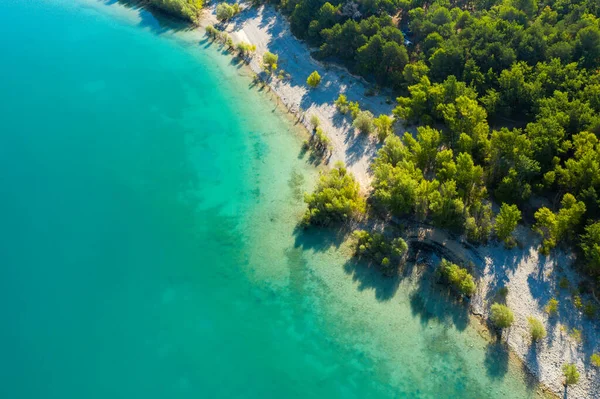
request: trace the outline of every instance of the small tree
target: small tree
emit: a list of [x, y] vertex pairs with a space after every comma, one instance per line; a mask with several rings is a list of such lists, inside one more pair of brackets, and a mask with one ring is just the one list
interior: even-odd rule
[[528, 318], [529, 330], [533, 341], [538, 341], [542, 339], [546, 336], [546, 331], [541, 321], [539, 320], [534, 317], [530, 316]]
[[354, 127], [364, 134], [369, 134], [373, 132], [375, 128], [374, 121], [373, 122], [374, 117], [372, 113], [368, 111], [360, 111], [354, 120], [353, 125]]
[[379, 117], [375, 118], [373, 122], [377, 130], [377, 135], [378, 139], [382, 142], [392, 133], [392, 129], [393, 119], [389, 116], [382, 113]]
[[596, 367], [600, 367], [600, 354], [598, 353], [593, 353], [590, 357], [590, 361], [593, 366]]
[[217, 5], [216, 10], [216, 16], [219, 21], [227, 21], [233, 17], [236, 13], [236, 11], [234, 7], [226, 3], [221, 3]]
[[349, 111], [349, 104], [347, 98], [344, 94], [340, 94], [337, 100], [334, 102], [337, 108], [340, 113], [345, 114]]
[[513, 239], [512, 237], [512, 233], [521, 219], [521, 212], [516, 205], [510, 205], [503, 203], [500, 209], [500, 211], [496, 218], [496, 222], [495, 227], [497, 237], [504, 242], [507, 246], [512, 244]]
[[319, 84], [321, 81], [321, 77], [317, 71], [313, 71], [308, 77], [306, 83], [312, 88], [316, 88]]
[[236, 48], [240, 56], [244, 56], [247, 57], [254, 53], [256, 50], [256, 45], [245, 42], [239, 42], [236, 46]]
[[563, 372], [563, 374], [565, 377], [565, 385], [570, 386], [568, 385], [573, 385], [578, 383], [580, 375], [575, 364], [564, 364], [562, 368]]
[[471, 274], [464, 268], [462, 268], [455, 264], [445, 259], [441, 261], [440, 267], [442, 274], [455, 289], [462, 294], [470, 297], [470, 296], [474, 294], [476, 290], [476, 285]]
[[268, 51], [263, 54], [263, 63], [266, 70], [271, 73], [277, 69], [278, 55], [272, 53]]
[[501, 328], [507, 328], [511, 326], [514, 320], [514, 315], [512, 311], [506, 306], [498, 303], [494, 303], [491, 307], [491, 311], [490, 318], [492, 322], [496, 327]]
[[318, 128], [320, 124], [320, 120], [317, 115], [313, 114], [311, 116], [310, 122], [313, 127], [313, 129], [317, 129], [317, 126]]
[[551, 298], [548, 302], [545, 308], [546, 312], [551, 316], [556, 315], [558, 311], [558, 307], [559, 303], [555, 298]]

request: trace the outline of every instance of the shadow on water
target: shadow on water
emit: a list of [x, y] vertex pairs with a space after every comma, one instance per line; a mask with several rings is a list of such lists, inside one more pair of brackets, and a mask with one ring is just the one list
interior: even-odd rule
[[378, 266], [373, 263], [354, 259], [349, 259], [344, 265], [344, 271], [348, 274], [352, 276], [353, 281], [358, 282], [358, 290], [361, 291], [369, 290], [374, 291], [376, 299], [380, 301], [388, 301], [396, 294], [402, 278], [399, 274], [388, 276], [384, 275]]
[[102, 0], [104, 4], [109, 5], [120, 4], [127, 8], [139, 11], [140, 20], [139, 25], [141, 27], [150, 29], [153, 33], [159, 34], [171, 31], [184, 31], [194, 29], [194, 26], [188, 22], [180, 20], [157, 8], [144, 4], [139, 0]]
[[488, 343], [486, 350], [484, 363], [487, 375], [493, 378], [502, 379], [507, 374], [509, 366], [509, 349], [505, 343], [498, 339], [493, 342]]

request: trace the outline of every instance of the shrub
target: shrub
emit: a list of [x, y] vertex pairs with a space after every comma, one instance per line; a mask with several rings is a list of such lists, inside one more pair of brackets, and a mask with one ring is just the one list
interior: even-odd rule
[[596, 367], [600, 367], [600, 354], [598, 353], [593, 353], [590, 357], [590, 361], [592, 365]]
[[348, 105], [348, 109], [352, 118], [355, 119], [359, 114], [361, 112], [360, 107], [358, 102], [349, 102]]
[[226, 3], [221, 3], [217, 5], [216, 10], [216, 16], [219, 21], [227, 21], [237, 14], [239, 11], [239, 6], [236, 2], [233, 6]]
[[578, 383], [580, 375], [575, 364], [564, 364], [562, 368], [564, 377], [565, 377], [565, 385], [573, 385]]
[[310, 122], [313, 127], [313, 129], [316, 129], [320, 124], [320, 120], [317, 115], [313, 114], [312, 113], [310, 120]]
[[316, 88], [319, 84], [321, 81], [321, 77], [316, 70], [308, 76], [306, 83], [312, 88]]
[[353, 125], [354, 127], [364, 134], [368, 134], [372, 133], [375, 129], [374, 120], [373, 114], [369, 111], [361, 111], [354, 120]]
[[510, 246], [513, 239], [512, 234], [518, 223], [521, 219], [521, 212], [516, 205], [510, 205], [503, 203], [500, 209], [500, 211], [496, 218], [496, 223], [495, 227], [496, 233], [499, 239], [503, 241], [505, 245]]
[[558, 311], [558, 307], [559, 303], [555, 298], [551, 298], [548, 302], [545, 308], [546, 311], [550, 316], [555, 315], [556, 315]]
[[574, 295], [573, 298], [573, 302], [574, 306], [578, 309], [581, 309], [583, 306], [583, 304], [580, 296], [578, 295]]
[[305, 224], [324, 225], [330, 225], [347, 221], [365, 212], [366, 203], [364, 199], [360, 194], [360, 188], [358, 183], [352, 174], [348, 172], [343, 163], [338, 162], [333, 169], [326, 173], [322, 174], [315, 190], [312, 194], [305, 194], [305, 202], [309, 205], [303, 220]]
[[310, 140], [304, 145], [309, 148], [310, 148], [318, 154], [325, 155], [330, 145], [330, 140], [322, 129], [317, 127], [314, 135], [312, 135]]
[[491, 311], [490, 318], [492, 322], [496, 327], [501, 328], [506, 328], [511, 326], [514, 321], [514, 315], [512, 311], [506, 306], [498, 303], [494, 303], [491, 307]]
[[256, 45], [245, 42], [239, 42], [236, 47], [236, 48], [238, 52], [241, 56], [249, 56], [255, 52], [256, 50]]
[[392, 133], [392, 129], [393, 119], [389, 116], [382, 113], [379, 117], [375, 118], [373, 122], [377, 130], [377, 136], [380, 142], [382, 142]]
[[272, 72], [276, 70], [277, 68], [278, 59], [278, 55], [272, 53], [267, 51], [263, 55], [263, 63], [264, 67], [268, 72]]
[[582, 331], [576, 328], [573, 328], [569, 334], [569, 335], [576, 343], [580, 344], [583, 340]]
[[597, 310], [597, 306], [594, 304], [590, 302], [588, 302], [584, 305], [583, 310], [583, 312], [586, 317], [590, 319], [593, 319], [596, 315]]
[[336, 107], [340, 113], [345, 114], [349, 111], [349, 104], [347, 100], [347, 98], [344, 94], [340, 94], [338, 98], [334, 103]]
[[537, 341], [543, 339], [546, 335], [546, 331], [541, 321], [535, 318], [530, 316], [528, 318], [529, 330], [533, 341]]
[[353, 232], [355, 256], [366, 256], [385, 267], [389, 267], [391, 263], [397, 264], [408, 249], [406, 242], [402, 238], [388, 239], [382, 234], [376, 232], [372, 233], [362, 230], [357, 230]]
[[476, 287], [473, 277], [465, 268], [462, 268], [457, 265], [452, 263], [445, 259], [443, 259], [440, 264], [442, 274], [455, 289], [460, 293], [467, 296], [471, 296], [475, 293]]
[[569, 281], [566, 277], [562, 277], [559, 281], [559, 287], [562, 289], [568, 289], [570, 285]]

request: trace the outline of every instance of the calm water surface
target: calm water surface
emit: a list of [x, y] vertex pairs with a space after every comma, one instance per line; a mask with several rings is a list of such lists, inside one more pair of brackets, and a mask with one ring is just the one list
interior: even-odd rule
[[0, 248], [0, 355], [0, 398], [310, 398], [522, 398], [534, 395], [501, 348], [488, 345], [468, 323], [464, 309], [452, 306], [414, 281], [386, 280], [347, 259], [348, 249], [325, 233], [296, 235], [294, 227], [303, 210], [302, 192], [312, 188], [317, 172], [299, 156], [301, 139], [292, 125], [219, 50], [187, 34], [174, 34], [147, 14], [112, 2], [3, 0], [0, 4], [0, 172], [2, 178]]

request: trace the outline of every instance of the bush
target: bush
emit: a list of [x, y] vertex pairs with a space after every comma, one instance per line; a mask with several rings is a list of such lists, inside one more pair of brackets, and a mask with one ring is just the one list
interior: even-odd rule
[[267, 51], [263, 55], [263, 64], [265, 68], [268, 72], [272, 72], [276, 70], [277, 68], [278, 59], [278, 55], [272, 53]]
[[340, 113], [345, 114], [349, 111], [349, 104], [347, 100], [347, 98], [344, 94], [340, 94], [338, 98], [334, 103], [336, 107]]
[[512, 311], [506, 306], [498, 303], [494, 303], [491, 307], [490, 319], [495, 326], [499, 328], [507, 328], [511, 326], [514, 321], [514, 315]]
[[321, 155], [325, 155], [330, 147], [330, 140], [325, 133], [321, 128], [316, 128], [315, 133], [311, 138], [306, 144], [307, 147], [312, 149], [315, 152]]
[[597, 306], [594, 304], [590, 302], [588, 302], [584, 305], [583, 310], [583, 312], [586, 317], [590, 319], [593, 319], [596, 315], [597, 310]]
[[352, 234], [355, 241], [354, 248], [355, 252], [355, 256], [366, 256], [385, 267], [389, 267], [392, 263], [396, 266], [408, 249], [406, 242], [400, 237], [390, 240], [386, 238], [383, 234], [377, 233], [372, 233], [362, 230], [357, 230]]
[[598, 367], [600, 367], [600, 355], [599, 353], [595, 353], [590, 356], [590, 362], [593, 366]]
[[583, 304], [580, 296], [578, 295], [574, 295], [573, 298], [573, 303], [575, 307], [575, 308], [580, 309], [583, 307]]
[[315, 71], [311, 73], [307, 79], [307, 84], [312, 88], [316, 88], [319, 84], [321, 81], [321, 76], [317, 73], [319, 72]]
[[563, 374], [565, 377], [565, 385], [573, 385], [578, 383], [580, 375], [575, 364], [564, 364], [562, 368], [563, 372]]
[[452, 263], [445, 259], [443, 259], [440, 264], [441, 272], [451, 285], [455, 289], [460, 293], [469, 297], [474, 294], [476, 290], [476, 286], [472, 276], [465, 268], [462, 268], [457, 265]]
[[556, 315], [558, 311], [558, 309], [559, 301], [554, 298], [551, 298], [548, 302], [545, 308], [546, 312], [551, 316]]
[[221, 3], [217, 5], [216, 10], [216, 16], [219, 21], [227, 21], [233, 17], [236, 13], [234, 7], [226, 3]]
[[366, 134], [370, 134], [375, 130], [374, 119], [373, 114], [369, 111], [361, 111], [356, 117], [353, 122], [353, 126], [360, 131], [360, 133]]
[[546, 331], [541, 321], [535, 318], [530, 316], [528, 318], [529, 330], [533, 341], [538, 341], [542, 339], [546, 336]]
[[389, 116], [382, 113], [379, 117], [375, 118], [373, 122], [377, 130], [377, 136], [380, 142], [382, 142], [392, 133], [392, 129], [393, 119]]
[[348, 109], [352, 118], [355, 119], [359, 114], [361, 112], [360, 107], [358, 102], [349, 102], [348, 105]]
[[360, 194], [360, 188], [358, 183], [352, 174], [348, 172], [343, 163], [339, 162], [328, 173], [322, 174], [315, 190], [312, 194], [305, 194], [305, 202], [309, 205], [303, 220], [305, 224], [322, 225], [331, 225], [347, 221], [365, 212], [366, 203], [364, 199]]
[[313, 127], [313, 129], [316, 129], [320, 124], [320, 120], [317, 115], [313, 114], [312, 116], [311, 114], [310, 122]]
[[579, 344], [582, 343], [583, 340], [582, 331], [576, 328], [573, 328], [569, 334], [569, 335], [575, 342]]
[[255, 52], [256, 50], [256, 45], [245, 42], [239, 42], [236, 47], [236, 48], [238, 52], [241, 56], [249, 56]]

